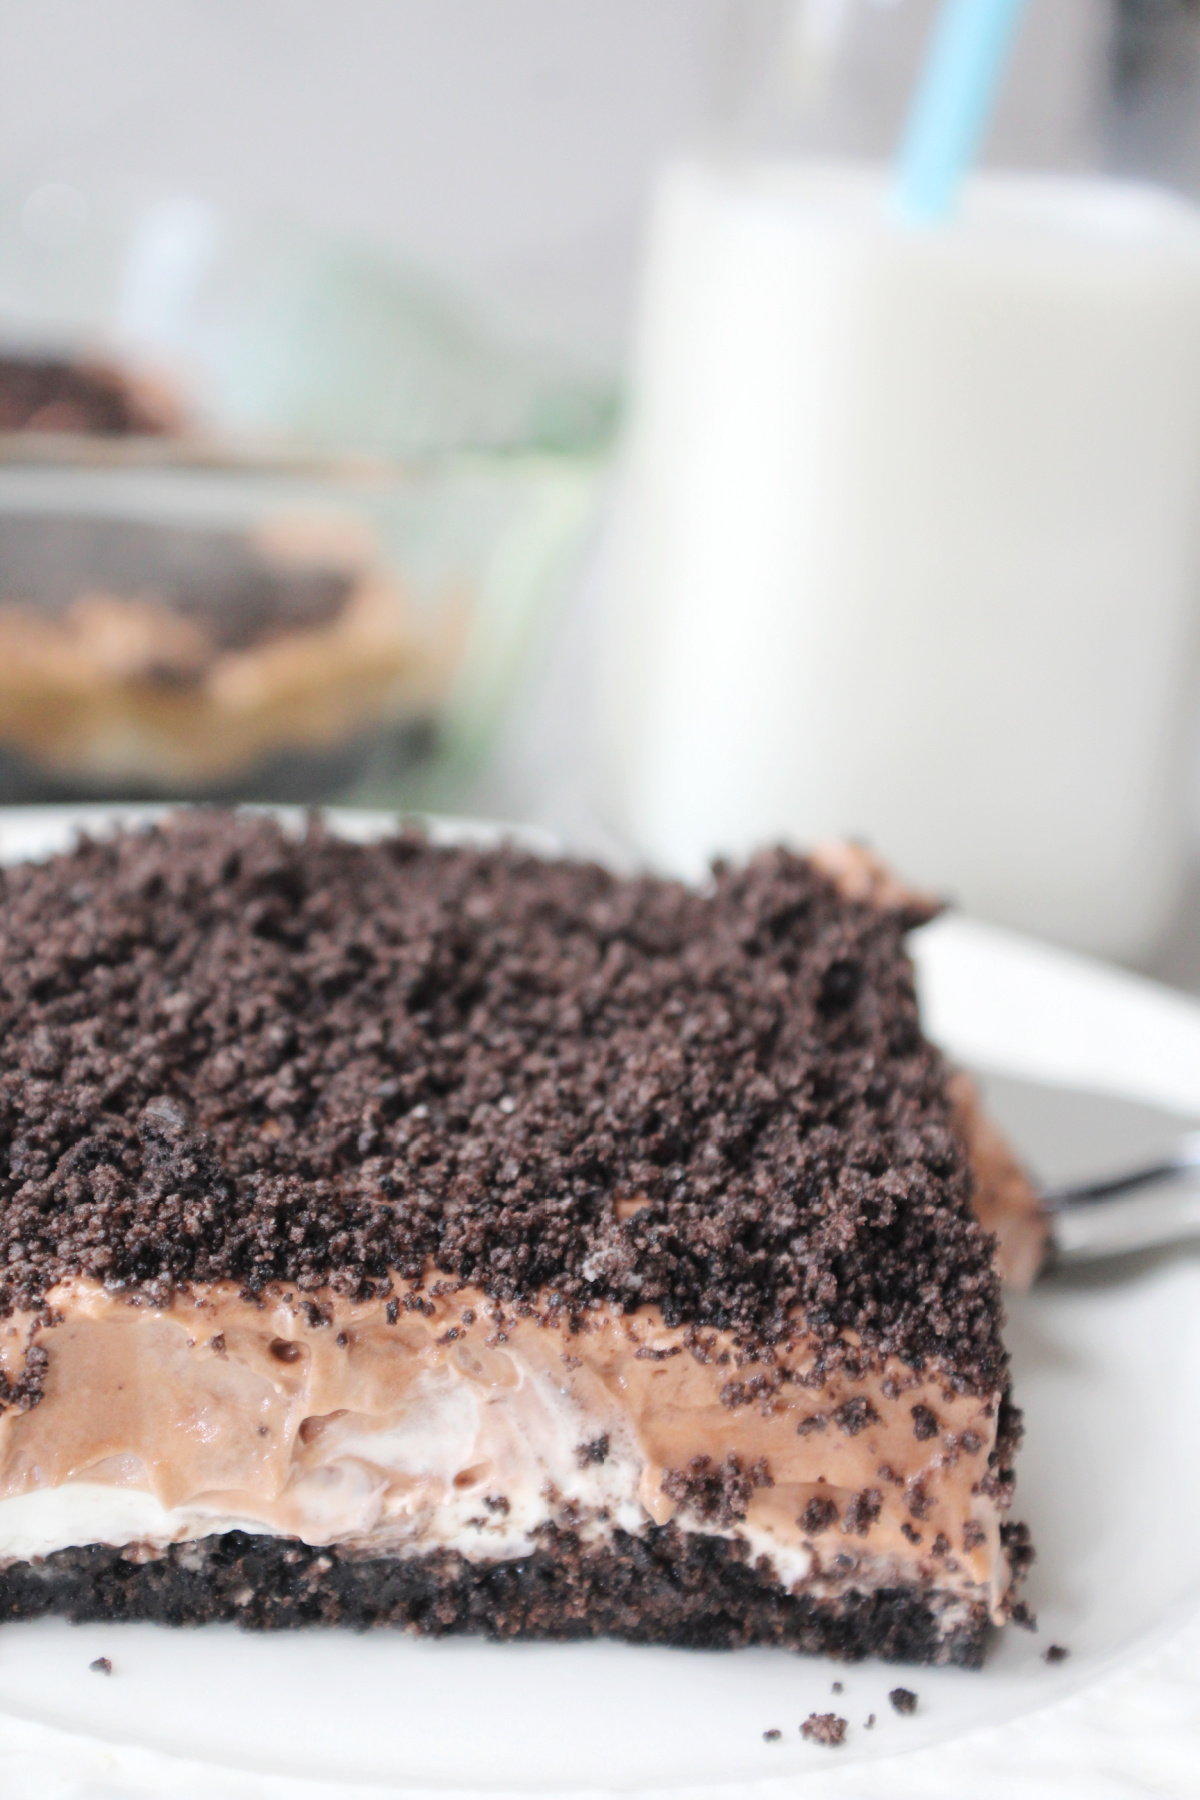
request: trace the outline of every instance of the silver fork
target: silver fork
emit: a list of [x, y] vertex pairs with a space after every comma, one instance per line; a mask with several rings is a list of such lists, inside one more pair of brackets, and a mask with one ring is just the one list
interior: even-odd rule
[[1182, 1135], [1162, 1161], [1087, 1184], [1050, 1189], [1042, 1194], [1043, 1209], [1051, 1221], [1052, 1263], [1062, 1264], [1159, 1247], [1200, 1235], [1200, 1133], [1199, 1129]]

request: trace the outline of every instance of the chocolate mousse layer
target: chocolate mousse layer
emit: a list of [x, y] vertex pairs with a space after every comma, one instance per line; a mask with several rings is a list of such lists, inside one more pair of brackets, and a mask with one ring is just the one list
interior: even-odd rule
[[1015, 1438], [991, 1241], [972, 1216], [972, 1170], [941, 1059], [921, 1037], [903, 934], [925, 911], [906, 896], [859, 892], [782, 850], [715, 875], [705, 891], [508, 850], [438, 849], [412, 835], [356, 846], [312, 825], [301, 840], [263, 817], [196, 813], [5, 874], [0, 892], [0, 1099], [6, 1153], [0, 1190], [3, 1410], [0, 1421], [0, 1609], [290, 1623], [313, 1618], [557, 1635], [602, 1631], [667, 1642], [749, 1642], [971, 1661], [1006, 1606], [1013, 1568], [1003, 1543]]

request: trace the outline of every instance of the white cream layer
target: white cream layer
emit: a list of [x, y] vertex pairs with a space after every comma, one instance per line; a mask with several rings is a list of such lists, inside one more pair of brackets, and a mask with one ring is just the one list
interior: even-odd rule
[[[524, 1368], [499, 1407], [451, 1365], [423, 1371], [411, 1388], [404, 1420], [384, 1430], [348, 1413], [323, 1427], [329, 1446], [286, 1490], [286, 1523], [276, 1504], [233, 1510], [221, 1493], [199, 1494], [183, 1505], [167, 1506], [149, 1489], [145, 1470], [128, 1457], [102, 1471], [114, 1480], [73, 1479], [0, 1499], [0, 1559], [24, 1560], [91, 1543], [160, 1546], [232, 1531], [297, 1537], [307, 1544], [370, 1546], [400, 1554], [446, 1549], [473, 1561], [515, 1559], [536, 1549], [538, 1529], [567, 1518], [585, 1540], [595, 1541], [617, 1528], [637, 1534], [652, 1521], [639, 1496], [647, 1479], [647, 1459], [632, 1442], [614, 1443], [620, 1421], [608, 1420], [610, 1448], [602, 1463], [580, 1465], [578, 1447], [596, 1432], [596, 1419], [581, 1412], [567, 1392]], [[801, 1543], [781, 1543], [770, 1530], [743, 1523], [725, 1535], [745, 1535], [754, 1555], [769, 1554], [780, 1579], [789, 1584], [809, 1576], [814, 1557]]]

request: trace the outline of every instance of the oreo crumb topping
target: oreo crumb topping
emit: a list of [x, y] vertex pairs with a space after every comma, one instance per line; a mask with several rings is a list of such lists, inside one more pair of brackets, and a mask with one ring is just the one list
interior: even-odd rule
[[878, 1518], [882, 1507], [882, 1495], [880, 1490], [872, 1488], [857, 1492], [846, 1508], [842, 1523], [843, 1533], [865, 1536]]
[[[767, 1404], [783, 1384], [783, 1373], [777, 1366], [765, 1371], [761, 1370], [747, 1379], [727, 1382], [720, 1393], [721, 1403], [732, 1409], [758, 1400], [768, 1410]], [[698, 1353], [700, 1346], [693, 1340], [692, 1349], [694, 1355]]]
[[90, 1662], [88, 1666], [90, 1671], [101, 1673], [107, 1676], [112, 1674], [112, 1661], [103, 1655]]
[[934, 1498], [930, 1495], [922, 1482], [918, 1481], [909, 1486], [906, 1496], [907, 1508], [914, 1518], [921, 1520], [927, 1517], [932, 1510], [935, 1503]]
[[30, 1410], [38, 1405], [42, 1398], [45, 1375], [49, 1365], [49, 1353], [42, 1345], [33, 1345], [26, 1351], [23, 1368], [15, 1380], [0, 1370], [0, 1410], [11, 1409], [21, 1412]]
[[833, 1411], [832, 1416], [835, 1423], [845, 1435], [854, 1436], [861, 1432], [869, 1423], [879, 1423], [879, 1414], [868, 1399], [862, 1396], [856, 1396], [847, 1400]]
[[832, 1684], [831, 1691], [834, 1694], [840, 1694], [843, 1690], [843, 1682], [835, 1680]]
[[827, 1747], [838, 1747], [844, 1743], [847, 1729], [848, 1721], [831, 1712], [820, 1714], [816, 1713], [810, 1714], [801, 1727], [801, 1734], [805, 1739]]
[[931, 1408], [919, 1402], [910, 1409], [913, 1422], [913, 1436], [919, 1440], [927, 1440], [937, 1436], [940, 1428], [938, 1418]]
[[838, 1507], [832, 1499], [814, 1495], [808, 1502], [798, 1521], [801, 1528], [807, 1535], [817, 1535], [831, 1527], [838, 1520]]
[[540, 860], [515, 849], [440, 849], [411, 834], [363, 847], [338, 840], [314, 821], [300, 839], [263, 817], [199, 811], [2, 874], [0, 892], [0, 1309], [36, 1307], [53, 1283], [76, 1274], [161, 1301], [179, 1284], [232, 1279], [251, 1297], [275, 1282], [358, 1297], [389, 1293], [389, 1270], [418, 1281], [429, 1265], [518, 1307], [548, 1293], [569, 1316], [600, 1302], [660, 1305], [667, 1322], [731, 1330], [756, 1355], [792, 1335], [798, 1311], [825, 1349], [817, 1375], [894, 1355], [917, 1368], [936, 1358], [956, 1388], [991, 1393], [1006, 1380], [990, 1241], [970, 1215], [971, 1171], [952, 1123], [942, 1059], [921, 1037], [903, 936], [921, 912], [848, 901], [808, 861], [778, 849], [739, 869], [720, 865], [702, 892], [658, 878], [620, 879], [592, 864]]
[[666, 1471], [661, 1482], [663, 1492], [677, 1504], [684, 1507], [702, 1522], [728, 1528], [745, 1517], [752, 1494], [756, 1489], [774, 1486], [765, 1460], [759, 1460], [746, 1469], [736, 1454], [731, 1453], [719, 1466], [706, 1455], [693, 1457], [684, 1471]]
[[1048, 1664], [1057, 1664], [1067, 1659], [1070, 1654], [1068, 1647], [1057, 1644], [1050, 1644], [1043, 1653], [1043, 1660]]
[[918, 1702], [918, 1694], [901, 1686], [889, 1692], [888, 1698], [892, 1707], [899, 1715], [910, 1715], [916, 1712]]
[[1022, 1521], [1005, 1520], [1000, 1527], [1000, 1537], [1014, 1577], [1014, 1585], [1019, 1585], [1026, 1577], [1036, 1557], [1028, 1525]]
[[774, 1728], [763, 1731], [763, 1737], [766, 1742], [774, 1742], [778, 1741], [783, 1737], [780, 1729]]
[[604, 1463], [610, 1449], [608, 1434], [602, 1434], [595, 1439], [576, 1446], [576, 1460], [580, 1469]]
[[876, 1714], [870, 1713], [864, 1723], [864, 1729], [870, 1730], [874, 1728], [876, 1723]]

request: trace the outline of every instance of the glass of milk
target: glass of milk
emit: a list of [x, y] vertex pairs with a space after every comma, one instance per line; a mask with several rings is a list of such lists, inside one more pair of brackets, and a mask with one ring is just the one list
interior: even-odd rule
[[612, 819], [653, 863], [694, 876], [714, 854], [844, 835], [865, 839], [916, 882], [942, 890], [979, 914], [1102, 953], [1136, 956], [1159, 934], [1178, 895], [1184, 855], [1186, 749], [1200, 602], [1200, 211], [1157, 190], [1094, 179], [980, 175], [969, 180], [952, 224], [917, 228], [894, 216], [883, 171], [792, 164], [692, 165], [671, 169], [658, 194], [645, 287], [626, 483], [598, 686], [605, 803]]

